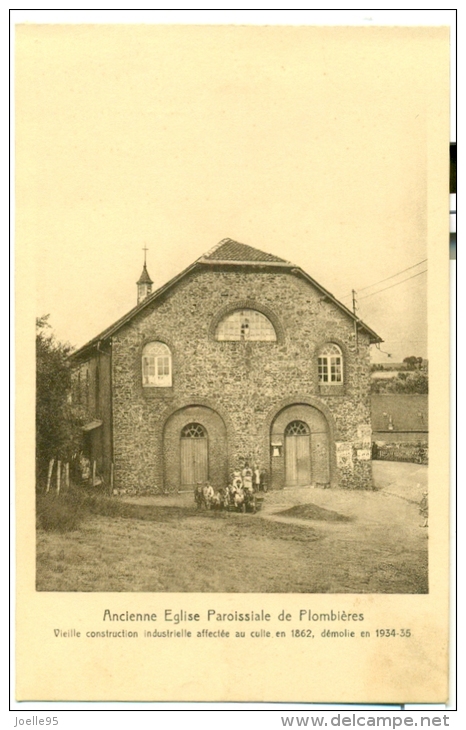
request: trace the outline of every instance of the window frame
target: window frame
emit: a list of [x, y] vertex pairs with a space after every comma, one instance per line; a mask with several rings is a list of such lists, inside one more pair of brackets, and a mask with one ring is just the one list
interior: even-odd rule
[[[218, 342], [255, 342], [276, 343], [280, 340], [275, 324], [269, 316], [258, 308], [248, 304], [248, 306], [240, 306], [230, 309], [221, 316], [215, 323], [214, 338]], [[238, 314], [238, 332], [233, 331], [235, 328], [226, 326], [227, 320], [232, 320]], [[263, 337], [255, 336], [261, 332], [260, 324], [268, 325], [267, 329], [264, 325], [264, 332], [268, 331], [270, 335], [273, 333], [274, 337]], [[254, 315], [260, 315], [257, 319], [259, 325], [256, 331], [256, 335], [251, 337], [251, 332], [254, 328]], [[219, 333], [223, 325], [224, 329], [223, 333]]]
[[[319, 386], [340, 387], [344, 385], [345, 370], [343, 349], [336, 343], [331, 341], [325, 343], [319, 347], [317, 354], [317, 374]], [[339, 377], [332, 380], [334, 374]], [[331, 352], [332, 348], [335, 352]]]
[[216, 342], [219, 345], [230, 345], [243, 347], [249, 340], [230, 341], [217, 339], [217, 330], [218, 326], [223, 319], [229, 315], [239, 310], [254, 310], [265, 316], [271, 323], [275, 331], [276, 341], [260, 341], [268, 347], [286, 344], [285, 331], [280, 318], [273, 309], [252, 297], [241, 299], [233, 299], [226, 304], [220, 307], [214, 312], [209, 324], [208, 335], [209, 340]]
[[295, 419], [289, 422], [284, 431], [285, 437], [298, 436], [310, 436], [310, 429], [308, 423], [300, 419]]
[[[193, 439], [207, 439], [207, 432], [205, 428], [202, 424], [197, 421], [190, 421], [181, 429], [180, 438]], [[197, 434], [201, 433], [201, 435], [194, 435], [193, 431], [197, 431]], [[192, 433], [186, 434], [186, 433], [189, 429]]]
[[[158, 389], [171, 388], [173, 384], [173, 360], [171, 348], [163, 340], [153, 339], [144, 343], [141, 354], [141, 379], [143, 388], [153, 388]], [[150, 348], [157, 350], [160, 352], [149, 352]]]

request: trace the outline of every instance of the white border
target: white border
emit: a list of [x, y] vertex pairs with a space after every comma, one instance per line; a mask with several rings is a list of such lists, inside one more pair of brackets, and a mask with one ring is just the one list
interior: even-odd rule
[[[9, 14], [13, 41], [15, 25], [21, 23], [55, 24], [59, 23], [144, 24], [239, 24], [262, 25], [350, 25], [451, 26], [452, 87], [451, 112], [451, 140], [456, 141], [456, 99], [455, 95], [456, 73], [456, 13], [455, 9], [439, 10], [426, 10], [422, 8], [403, 10], [380, 9], [258, 10], [231, 9], [201, 10], [187, 8], [158, 10], [152, 9], [124, 10], [104, 9], [12, 9]], [[293, 714], [306, 716], [326, 712], [388, 715], [399, 710], [397, 706], [383, 709], [379, 706], [355, 705], [323, 705], [240, 703], [139, 703], [15, 702], [14, 697], [14, 670], [11, 685], [11, 708], [8, 727], [15, 727], [15, 717], [31, 717], [33, 713], [41, 717], [54, 716], [60, 718], [58, 727], [77, 728], [81, 721], [75, 712], [87, 711], [86, 723], [91, 729], [110, 721], [112, 728], [126, 725], [128, 721], [137, 722], [138, 728], [154, 728], [153, 710], [159, 714], [164, 727], [175, 726], [188, 722], [207, 730], [211, 726], [216, 730], [220, 721], [226, 730], [238, 722], [232, 712], [242, 712], [241, 723], [254, 729], [282, 727], [280, 716]], [[412, 716], [420, 710], [442, 716], [443, 705], [406, 707]], [[450, 727], [460, 727], [460, 715], [449, 716]], [[453, 711], [456, 707], [451, 698], [446, 710]], [[187, 711], [197, 713], [184, 718], [181, 713]], [[461, 707], [461, 717], [466, 720], [466, 710]], [[456, 263], [450, 266], [456, 275]], [[455, 336], [454, 322], [451, 335]], [[454, 642], [454, 627], [452, 615], [453, 637]], [[0, 706], [0, 716], [4, 713]], [[106, 714], [99, 718], [103, 710]], [[13, 145], [10, 152], [13, 158]], [[456, 546], [452, 543], [453, 553]], [[451, 680], [456, 681], [452, 673]]]

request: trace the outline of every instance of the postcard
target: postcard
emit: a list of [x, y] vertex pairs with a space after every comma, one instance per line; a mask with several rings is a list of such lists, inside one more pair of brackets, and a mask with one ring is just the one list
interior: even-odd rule
[[442, 703], [448, 700], [449, 482], [448, 327], [449, 30], [442, 27], [355, 27], [24, 24], [16, 27], [17, 469], [17, 700]]

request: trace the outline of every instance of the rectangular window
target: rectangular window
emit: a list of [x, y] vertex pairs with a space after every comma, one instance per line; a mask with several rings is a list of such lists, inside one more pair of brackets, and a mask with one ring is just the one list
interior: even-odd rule
[[318, 371], [319, 381], [322, 382], [328, 382], [329, 379], [328, 374], [328, 367], [327, 358], [318, 358]]
[[150, 384], [154, 383], [155, 377], [155, 358], [150, 356], [143, 357], [143, 380], [144, 384]]
[[342, 382], [341, 361], [339, 357], [331, 358], [331, 382]]
[[169, 357], [157, 357], [157, 374], [159, 379], [163, 379], [169, 376], [170, 374], [169, 361]]

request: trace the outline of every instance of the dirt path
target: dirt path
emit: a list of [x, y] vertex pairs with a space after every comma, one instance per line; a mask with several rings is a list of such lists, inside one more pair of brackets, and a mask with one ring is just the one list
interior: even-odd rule
[[[78, 530], [63, 534], [39, 532], [37, 544], [37, 591], [223, 592], [250, 593], [425, 593], [427, 589], [427, 530], [421, 529], [416, 495], [427, 475], [426, 468], [400, 469], [400, 481], [393, 480], [395, 470], [392, 463], [384, 470], [384, 463], [377, 476], [389, 490], [370, 491], [321, 489], [294, 489], [266, 493], [262, 510], [256, 514], [246, 514], [195, 510], [192, 494], [120, 499], [114, 503], [118, 510], [111, 516], [97, 511], [88, 517]], [[394, 482], [397, 494], [390, 492]]]

